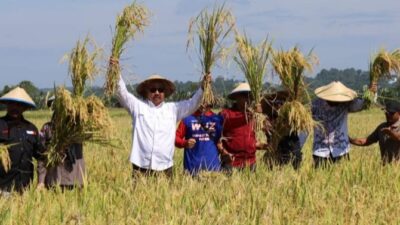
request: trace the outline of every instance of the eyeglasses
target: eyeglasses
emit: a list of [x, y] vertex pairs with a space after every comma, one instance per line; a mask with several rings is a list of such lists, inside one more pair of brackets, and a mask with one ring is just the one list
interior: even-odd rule
[[164, 93], [164, 88], [162, 87], [157, 87], [159, 88], [155, 87], [153, 88], [151, 88], [149, 89], [151, 93], [155, 93], [157, 91], [160, 93]]

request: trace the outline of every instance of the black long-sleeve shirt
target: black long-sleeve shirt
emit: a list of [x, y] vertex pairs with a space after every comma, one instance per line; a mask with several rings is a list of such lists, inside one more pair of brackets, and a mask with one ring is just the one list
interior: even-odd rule
[[23, 118], [19, 119], [18, 120], [6, 115], [0, 119], [0, 143], [11, 145], [8, 149], [11, 163], [11, 168], [9, 171], [5, 171], [4, 167], [0, 165], [0, 190], [10, 191], [14, 188], [17, 191], [21, 191], [29, 185], [33, 178], [34, 171], [33, 158], [39, 159], [43, 158], [42, 151], [43, 153], [43, 148], [39, 140], [39, 135], [37, 127]]

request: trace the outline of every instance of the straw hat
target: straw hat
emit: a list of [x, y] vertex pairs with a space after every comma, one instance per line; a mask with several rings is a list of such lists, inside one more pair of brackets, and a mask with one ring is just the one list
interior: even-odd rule
[[251, 91], [249, 84], [246, 82], [242, 82], [244, 83], [239, 83], [237, 87], [231, 91], [231, 92], [228, 96], [228, 98], [232, 98], [234, 95], [242, 93], [247, 93]]
[[165, 92], [165, 97], [168, 98], [175, 90], [175, 86], [172, 82], [165, 78], [160, 75], [155, 74], [150, 76], [139, 84], [136, 89], [136, 92], [141, 96], [144, 98], [146, 98], [146, 91], [150, 84], [156, 81], [163, 83], [165, 89], [164, 94]]
[[324, 86], [318, 87], [320, 88], [315, 89], [314, 93], [320, 98], [328, 101], [337, 102], [346, 102], [351, 101], [357, 97], [357, 93], [353, 90], [347, 87], [340, 82], [338, 81], [334, 81], [329, 84]]
[[20, 103], [29, 107], [35, 108], [36, 106], [36, 105], [32, 99], [23, 88], [17, 87], [15, 88], [0, 98], [0, 103], [7, 104], [7, 102], [15, 102]]

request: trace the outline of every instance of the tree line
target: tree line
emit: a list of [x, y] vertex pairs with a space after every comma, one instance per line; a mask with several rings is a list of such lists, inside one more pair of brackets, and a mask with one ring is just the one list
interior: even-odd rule
[[[332, 68], [331, 70], [323, 69], [314, 77], [307, 77], [305, 81], [308, 85], [310, 93], [316, 88], [334, 81], [339, 81], [361, 94], [363, 93], [365, 86], [369, 84], [369, 71], [355, 70], [357, 69], [352, 68], [340, 70], [341, 69]], [[24, 88], [36, 103], [39, 109], [45, 107], [46, 97], [51, 96], [54, 90], [51, 88], [47, 88], [39, 89], [30, 81], [25, 80], [16, 85], [5, 85], [0, 93], [3, 95], [17, 86]], [[176, 92], [171, 96], [169, 100], [175, 101], [189, 98], [196, 90], [198, 86], [198, 82], [188, 81], [184, 82], [180, 81], [174, 81], [176, 88]], [[213, 86], [217, 95], [225, 98], [238, 82], [243, 82], [243, 80], [232, 79], [228, 79], [218, 76], [213, 80]], [[383, 94], [389, 97], [400, 97], [400, 82], [395, 78], [390, 81], [382, 81], [378, 84], [382, 95]], [[108, 99], [104, 98], [104, 91], [102, 87], [88, 87], [84, 95], [95, 95], [103, 98], [105, 103], [109, 107], [119, 107], [118, 100], [114, 97]], [[266, 89], [271, 88], [279, 89], [281, 85], [277, 84], [265, 83], [264, 85]], [[127, 87], [130, 92], [135, 94], [136, 83], [132, 85], [128, 85]]]

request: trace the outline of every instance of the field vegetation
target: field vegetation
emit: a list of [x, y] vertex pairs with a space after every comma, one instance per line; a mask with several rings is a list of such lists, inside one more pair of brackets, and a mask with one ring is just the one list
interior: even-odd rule
[[[259, 158], [256, 174], [246, 172], [235, 173], [230, 177], [220, 174], [202, 174], [196, 180], [183, 174], [182, 158], [183, 152], [177, 149], [175, 156], [175, 177], [171, 180], [161, 177], [144, 177], [134, 181], [131, 178], [131, 166], [128, 159], [131, 145], [131, 118], [123, 109], [113, 109], [110, 113], [117, 129], [116, 134], [122, 141], [120, 148], [104, 147], [89, 143], [85, 145], [84, 151], [87, 169], [86, 185], [83, 189], [70, 191], [51, 190], [36, 191], [36, 180], [31, 188], [21, 195], [13, 194], [8, 198], [0, 198], [0, 224], [113, 224], [400, 224], [400, 164], [382, 166], [380, 162], [379, 148], [376, 144], [365, 148], [352, 147], [351, 160], [325, 169], [314, 169], [312, 165], [311, 148], [311, 137], [303, 148], [304, 162], [300, 170], [296, 171], [289, 166], [268, 170], [262, 162], [262, 152], [258, 153]], [[349, 122], [350, 135], [358, 137], [368, 135], [385, 117], [378, 108], [367, 111], [350, 115]], [[42, 124], [50, 119], [50, 111], [25, 112], [25, 117], [33, 122], [40, 128]]]

